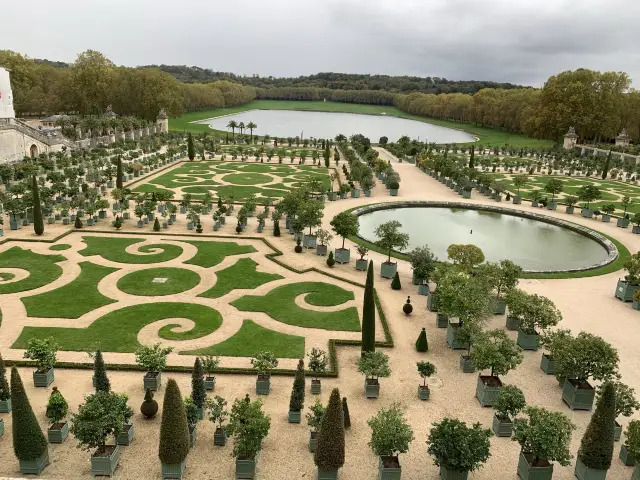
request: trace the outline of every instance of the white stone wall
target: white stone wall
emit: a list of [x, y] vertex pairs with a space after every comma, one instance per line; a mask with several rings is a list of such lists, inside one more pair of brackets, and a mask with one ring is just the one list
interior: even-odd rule
[[25, 155], [29, 157], [31, 145], [36, 145], [38, 154], [45, 152], [54, 152], [62, 149], [62, 144], [51, 147], [16, 130], [12, 129], [0, 129], [0, 163], [4, 163], [22, 160]]

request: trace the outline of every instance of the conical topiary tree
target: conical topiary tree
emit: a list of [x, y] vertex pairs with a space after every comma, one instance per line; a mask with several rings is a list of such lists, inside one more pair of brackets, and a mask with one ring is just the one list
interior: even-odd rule
[[305, 392], [305, 379], [304, 364], [303, 360], [299, 360], [291, 392], [289, 410], [291, 412], [299, 412], [304, 408]]
[[200, 358], [199, 357], [195, 359], [194, 367], [192, 373], [192, 386], [191, 397], [195, 405], [199, 408], [203, 408], [206, 397], [206, 390], [204, 382], [204, 372]]
[[375, 351], [375, 310], [373, 261], [370, 261], [368, 266], [367, 277], [365, 287], [363, 307], [362, 336], [362, 352], [371, 352]]
[[323, 417], [318, 435], [317, 447], [314, 456], [314, 461], [319, 470], [329, 471], [333, 471], [337, 470], [343, 466], [345, 457], [344, 421], [343, 410], [338, 389], [334, 388], [331, 394], [327, 409]]
[[123, 188], [123, 174], [122, 161], [121, 156], [118, 156], [117, 159], [116, 183], [116, 188], [122, 190]]
[[475, 146], [471, 146], [470, 157], [470, 158], [468, 166], [469, 169], [473, 169], [475, 168], [474, 163], [474, 158]]
[[83, 227], [83, 224], [79, 216], [76, 216], [74, 226], [74, 228], [79, 229]]
[[103, 358], [102, 354], [100, 350], [95, 353], [94, 362], [94, 367], [95, 387], [96, 391], [110, 392], [110, 382], [107, 376]]
[[161, 230], [160, 223], [159, 224], [159, 219], [156, 217], [154, 221], [153, 230], [153, 231], [158, 232]]
[[6, 373], [6, 369], [4, 361], [0, 354], [0, 401], [8, 401], [11, 397], [11, 391], [7, 380]]
[[187, 148], [188, 152], [188, 157], [190, 161], [193, 161], [195, 157], [195, 149], [192, 135], [189, 131], [188, 138]]
[[169, 379], [165, 391], [163, 406], [162, 419], [160, 431], [159, 458], [162, 464], [169, 465], [181, 464], [186, 459], [190, 447], [189, 432], [185, 407], [178, 385], [174, 379]]
[[347, 397], [343, 397], [342, 400], [343, 417], [344, 421], [344, 427], [345, 429], [349, 429], [351, 425], [350, 418], [349, 410], [347, 402]]
[[391, 288], [395, 290], [400, 290], [401, 288], [401, 284], [398, 272], [396, 272], [392, 280], [391, 284]]
[[48, 446], [26, 394], [24, 387], [16, 367], [13, 367], [11, 371], [12, 422], [12, 431], [14, 452], [17, 458], [22, 461], [32, 461], [41, 458], [47, 450]]
[[428, 350], [428, 342], [425, 328], [422, 328], [422, 329], [416, 342], [416, 350], [419, 352], [427, 352]]
[[596, 409], [593, 415], [582, 439], [578, 454], [578, 458], [586, 467], [597, 470], [608, 470], [611, 466], [614, 444], [615, 402], [615, 387], [611, 382], [607, 382], [604, 387], [597, 403]]
[[44, 224], [40, 199], [38, 183], [35, 175], [33, 175], [32, 180], [33, 211], [33, 218], [34, 232], [37, 236], [44, 234]]
[[274, 222], [273, 236], [278, 237], [281, 235], [279, 224], [278, 220]]

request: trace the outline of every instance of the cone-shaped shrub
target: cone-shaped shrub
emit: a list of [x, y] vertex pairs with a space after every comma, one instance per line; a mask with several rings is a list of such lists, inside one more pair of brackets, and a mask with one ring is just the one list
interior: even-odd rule
[[159, 458], [162, 463], [168, 465], [181, 463], [186, 459], [190, 446], [189, 433], [186, 412], [180, 390], [174, 379], [169, 379], [165, 392], [163, 404], [162, 421], [160, 431]]
[[302, 410], [304, 406], [305, 394], [305, 379], [304, 364], [303, 360], [299, 360], [293, 384], [290, 400], [289, 411], [298, 411]]
[[42, 456], [46, 451], [48, 446], [26, 394], [24, 387], [16, 367], [13, 367], [11, 371], [12, 422], [13, 446], [15, 455], [19, 460], [26, 461], [36, 460]]
[[94, 365], [95, 387], [96, 391], [110, 392], [110, 382], [107, 376], [103, 358], [101, 351], [98, 350], [95, 355], [94, 360]]
[[76, 216], [74, 226], [74, 228], [79, 229], [83, 227], [83, 224], [79, 216]]
[[363, 310], [362, 333], [362, 352], [371, 352], [375, 351], [375, 311], [374, 288], [374, 283], [373, 261], [370, 261], [368, 268], [364, 295]]
[[599, 470], [606, 470], [610, 468], [611, 464], [614, 445], [615, 401], [615, 388], [613, 384], [608, 382], [604, 387], [597, 403], [596, 409], [593, 415], [582, 439], [578, 453], [578, 457], [586, 467]]
[[37, 236], [44, 234], [44, 225], [42, 213], [42, 208], [40, 200], [39, 189], [36, 177], [37, 176], [33, 175], [32, 180], [32, 189], [33, 205], [34, 231]]
[[204, 381], [204, 373], [201, 361], [199, 357], [195, 359], [194, 367], [192, 373], [192, 388], [191, 397], [194, 403], [197, 407], [202, 408], [206, 399], [206, 391]]
[[426, 332], [425, 328], [422, 328], [422, 329], [416, 342], [416, 350], [419, 352], [427, 352], [428, 350], [428, 344]]
[[193, 138], [191, 133], [189, 133], [188, 136], [188, 145], [187, 143], [188, 156], [189, 160], [193, 161], [195, 157], [195, 150]]
[[154, 222], [153, 229], [155, 232], [159, 232], [161, 228], [160, 225], [158, 218], [155, 218]]
[[339, 391], [336, 387], [331, 394], [328, 406], [322, 420], [320, 429], [318, 436], [317, 446], [314, 457], [314, 461], [317, 467], [322, 470], [336, 470], [342, 467], [344, 463], [345, 454], [344, 420]]
[[342, 402], [344, 426], [345, 429], [349, 429], [351, 425], [350, 418], [349, 410], [347, 402], [347, 397], [343, 397]]
[[279, 222], [277, 221], [275, 221], [274, 226], [273, 234], [275, 237], [279, 237], [281, 235], [280, 231]]
[[122, 190], [123, 188], [123, 176], [122, 161], [121, 156], [118, 156], [117, 161], [116, 182], [116, 188]]
[[0, 354], [0, 401], [5, 401], [11, 398], [11, 392], [6, 376], [6, 369], [4, 361]]
[[392, 280], [391, 284], [391, 288], [395, 290], [400, 290], [401, 288], [401, 284], [398, 272], [396, 272]]

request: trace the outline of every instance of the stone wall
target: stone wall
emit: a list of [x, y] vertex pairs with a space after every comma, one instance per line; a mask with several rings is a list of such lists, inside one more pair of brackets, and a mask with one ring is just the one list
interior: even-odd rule
[[0, 129], [0, 163], [7, 163], [22, 160], [24, 156], [30, 156], [31, 145], [35, 145], [37, 149], [37, 155], [44, 152], [55, 152], [62, 149], [62, 144], [51, 146], [51, 147], [14, 129]]

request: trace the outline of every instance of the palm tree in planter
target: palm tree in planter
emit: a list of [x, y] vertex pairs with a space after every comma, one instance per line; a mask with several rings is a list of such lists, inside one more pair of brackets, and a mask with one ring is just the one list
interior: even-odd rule
[[173, 347], [162, 348], [158, 342], [152, 346], [141, 346], [135, 353], [137, 363], [144, 368], [147, 372], [144, 377], [144, 386], [145, 390], [148, 388], [155, 392], [161, 388], [161, 374], [166, 366], [168, 354], [173, 351]]
[[413, 431], [406, 421], [405, 414], [405, 409], [402, 405], [394, 403], [387, 409], [382, 409], [373, 417], [368, 420], [368, 424], [372, 431], [371, 439], [369, 445], [373, 451], [379, 458], [379, 480], [400, 480], [401, 476], [401, 468], [398, 456], [401, 453], [406, 453], [409, 449], [409, 445], [414, 438]]
[[570, 466], [572, 456], [569, 450], [572, 434], [576, 427], [567, 416], [559, 412], [552, 411], [539, 407], [529, 406], [524, 411], [529, 418], [516, 418], [513, 423], [513, 439], [521, 445], [517, 470], [518, 476], [522, 479], [551, 480], [553, 475], [553, 461], [563, 466]]
[[628, 208], [634, 203], [634, 199], [628, 196], [624, 196], [620, 202], [623, 208], [623, 212], [622, 217], [617, 220], [617, 226], [621, 228], [627, 228], [629, 223], [628, 217], [626, 213]]
[[505, 294], [512, 290], [517, 286], [519, 277], [522, 273], [522, 268], [509, 260], [503, 260], [499, 262], [487, 262], [477, 267], [480, 276], [484, 277], [492, 289], [494, 306], [493, 313], [497, 315], [503, 315], [506, 311], [506, 303]]
[[604, 480], [611, 463], [614, 445], [615, 399], [615, 387], [608, 381], [603, 388], [603, 394], [599, 396], [596, 409], [584, 434], [578, 452], [574, 474], [578, 480]]
[[[640, 407], [640, 403], [635, 397], [635, 389], [619, 381], [611, 381], [615, 391], [615, 416], [616, 418], [614, 432], [614, 441], [619, 441], [622, 433], [622, 426], [617, 422], [617, 418], [621, 416], [628, 417], [632, 416]], [[597, 389], [597, 393], [598, 397], [602, 395], [606, 384], [601, 384]]]
[[557, 325], [562, 319], [562, 315], [553, 302], [546, 297], [535, 294], [528, 294], [524, 293], [523, 302], [519, 303], [511, 313], [517, 317], [519, 326], [518, 331], [517, 344], [525, 350], [530, 350], [537, 351], [540, 344], [540, 334], [550, 328]]
[[49, 443], [63, 443], [66, 438], [67, 438], [69, 430], [68, 423], [63, 421], [68, 412], [68, 403], [60, 392], [56, 387], [54, 387], [48, 401], [46, 409], [46, 416], [50, 422], [50, 426], [47, 432]]
[[302, 359], [300, 359], [296, 371], [291, 393], [288, 417], [288, 423], [300, 423], [301, 419], [301, 411], [304, 407], [305, 389], [305, 382], [304, 363]]
[[214, 391], [216, 383], [216, 378], [213, 374], [218, 367], [220, 362], [219, 357], [211, 355], [207, 355], [200, 358], [203, 370], [205, 374], [204, 383], [205, 389], [208, 391]]
[[625, 440], [620, 450], [619, 457], [621, 459], [625, 466], [635, 466], [632, 476], [632, 480], [637, 480], [640, 476], [640, 463], [636, 462], [636, 458], [640, 458], [640, 420], [633, 420], [628, 423], [625, 433]]
[[499, 375], [505, 375], [523, 361], [522, 350], [507, 334], [504, 330], [496, 329], [477, 334], [474, 341], [473, 365], [479, 371], [491, 369], [490, 375], [486, 376], [480, 374], [477, 381], [476, 396], [482, 407], [493, 406], [497, 401], [502, 385]]
[[315, 452], [314, 461], [318, 469], [317, 480], [336, 480], [338, 475], [338, 469], [344, 465], [345, 453], [344, 417], [339, 390], [335, 387], [331, 394], [327, 408], [323, 416], [318, 433], [317, 446]]
[[310, 437], [308, 447], [310, 452], [314, 453], [316, 451], [317, 443], [318, 439], [317, 438], [318, 434], [326, 408], [322, 404], [317, 398], [313, 405], [309, 409], [309, 411], [306, 415], [307, 423], [311, 429], [310, 433]]
[[427, 379], [436, 373], [436, 367], [430, 362], [421, 361], [416, 364], [419, 375], [423, 378], [423, 384], [418, 386], [418, 397], [422, 400], [428, 400], [430, 395], [429, 387], [427, 384]]
[[358, 363], [358, 372], [365, 374], [365, 392], [366, 398], [378, 398], [380, 387], [378, 379], [389, 377], [391, 373], [388, 363], [389, 357], [382, 352], [370, 351], [363, 351]]
[[558, 360], [562, 348], [564, 348], [573, 338], [569, 329], [559, 329], [549, 332], [543, 332], [540, 337], [540, 344], [545, 348], [548, 353], [542, 353], [540, 368], [548, 375], [556, 375], [557, 371], [557, 358]]
[[159, 456], [162, 466], [162, 478], [182, 478], [185, 467], [185, 463], [190, 447], [190, 440], [188, 423], [186, 409], [179, 387], [174, 379], [169, 379], [166, 386], [163, 404], [162, 420], [160, 429]]
[[524, 394], [518, 387], [511, 385], [504, 385], [501, 389], [496, 402], [493, 407], [496, 411], [493, 418], [492, 429], [495, 434], [499, 437], [511, 437], [512, 434], [513, 420], [520, 411], [525, 408], [526, 404]]
[[440, 469], [440, 480], [467, 480], [468, 473], [477, 469], [490, 458], [490, 438], [492, 434], [490, 429], [483, 428], [480, 423], [475, 423], [472, 427], [468, 427], [466, 423], [457, 419], [445, 418], [440, 422], [434, 423], [427, 440], [428, 452], [434, 458], [434, 462]]
[[48, 387], [54, 380], [54, 367], [56, 362], [57, 352], [59, 347], [52, 337], [45, 339], [32, 338], [28, 341], [27, 348], [24, 354], [24, 358], [36, 361], [36, 371], [33, 372], [34, 385], [37, 387]]
[[192, 372], [192, 386], [191, 397], [197, 409], [197, 416], [198, 420], [204, 420], [204, 405], [206, 397], [206, 391], [204, 381], [204, 370], [200, 358], [196, 358]]
[[308, 368], [313, 373], [316, 378], [312, 379], [311, 384], [311, 394], [321, 394], [321, 381], [318, 377], [319, 374], [323, 374], [325, 372], [329, 362], [327, 355], [325, 351], [314, 347], [307, 355], [309, 357], [308, 364]]
[[232, 407], [229, 422], [226, 429], [228, 435], [234, 438], [233, 455], [236, 459], [236, 479], [254, 479], [257, 456], [262, 447], [262, 441], [267, 435], [270, 428], [270, 417], [262, 411], [263, 404], [261, 400], [256, 400], [252, 402], [247, 399], [236, 399]]
[[623, 265], [627, 272], [627, 274], [624, 278], [624, 280], [619, 279], [616, 286], [615, 297], [625, 302], [629, 302], [633, 301], [633, 296], [636, 291], [640, 289], [640, 252], [638, 252], [631, 256]]
[[270, 391], [270, 372], [278, 366], [278, 361], [274, 354], [268, 351], [258, 353], [255, 357], [251, 359], [251, 363], [252, 367], [258, 374], [256, 382], [256, 393], [259, 395], [268, 395]]
[[120, 445], [106, 445], [107, 438], [112, 435], [116, 438], [122, 432], [125, 421], [125, 412], [121, 395], [113, 392], [98, 391], [94, 394], [85, 397], [85, 403], [80, 406], [77, 413], [72, 416], [70, 431], [75, 437], [78, 442], [80, 448], [89, 451], [93, 450], [91, 458], [92, 472], [93, 476], [100, 475], [112, 476], [118, 464], [120, 455]]
[[359, 228], [359, 223], [358, 218], [355, 214], [347, 212], [341, 212], [332, 219], [330, 223], [334, 232], [343, 238], [342, 248], [335, 249], [335, 259], [337, 263], [344, 264], [349, 263], [350, 257], [350, 250], [344, 247], [346, 238], [357, 235]]
[[226, 444], [227, 436], [224, 428], [224, 424], [229, 414], [226, 408], [227, 406], [227, 401], [223, 398], [219, 396], [215, 396], [214, 399], [208, 398], [206, 399], [205, 406], [208, 412], [209, 420], [216, 425], [214, 436], [214, 446], [225, 446]]
[[600, 337], [586, 332], [580, 332], [577, 336], [567, 340], [557, 355], [557, 376], [565, 378], [562, 395], [563, 401], [568, 405], [570, 409], [591, 410], [596, 392], [589, 382], [590, 379], [601, 381], [609, 380], [617, 374], [619, 358], [617, 350]]
[[388, 256], [387, 261], [381, 264], [381, 277], [389, 279], [394, 277], [397, 271], [397, 262], [391, 262], [391, 254], [393, 249], [403, 250], [407, 247], [409, 239], [409, 235], [398, 230], [402, 228], [402, 224], [396, 220], [392, 220], [381, 224], [375, 229], [375, 234], [378, 239], [375, 243], [385, 250]]
[[11, 392], [6, 376], [6, 369], [4, 361], [0, 354], [0, 413], [10, 413], [12, 409]]
[[23, 384], [16, 367], [12, 367], [11, 374], [12, 424], [13, 450], [18, 459], [21, 473], [39, 475], [49, 463], [48, 445], [39, 425], [24, 389]]

